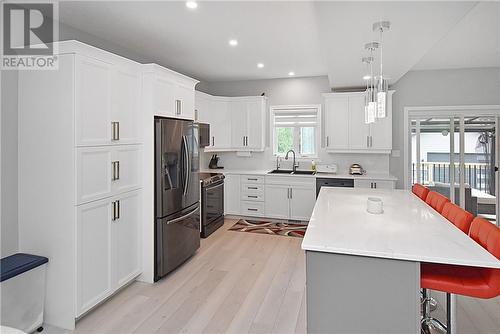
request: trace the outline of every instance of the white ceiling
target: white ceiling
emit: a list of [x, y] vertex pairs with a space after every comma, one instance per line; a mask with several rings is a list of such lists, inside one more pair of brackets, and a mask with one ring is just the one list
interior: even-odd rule
[[[165, 66], [205, 81], [228, 81], [287, 77], [288, 71], [294, 71], [297, 76], [309, 76], [328, 75], [332, 87], [361, 86], [365, 70], [360, 58], [366, 54], [362, 45], [379, 37], [371, 31], [372, 23], [383, 19], [392, 21], [391, 30], [384, 35], [384, 71], [394, 82], [417, 64], [418, 69], [458, 67], [499, 66], [498, 19], [500, 3], [478, 4], [471, 2], [275, 2], [248, 1], [216, 2], [199, 1], [197, 10], [188, 10], [183, 2], [143, 1], [60, 2], [60, 21], [77, 29], [122, 46]], [[238, 47], [230, 47], [227, 41], [235, 37], [239, 42]], [[259, 70], [256, 65], [260, 61], [266, 66]], [[461, 49], [461, 56], [449, 58]]]
[[470, 67], [487, 67], [500, 66], [500, 2], [484, 2], [478, 4], [464, 16], [462, 20], [441, 40], [412, 68], [416, 70], [435, 69], [444, 69]]

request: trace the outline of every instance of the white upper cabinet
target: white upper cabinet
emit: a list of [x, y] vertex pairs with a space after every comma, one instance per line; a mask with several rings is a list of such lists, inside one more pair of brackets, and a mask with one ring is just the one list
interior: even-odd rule
[[195, 116], [195, 102], [194, 87], [187, 87], [180, 85], [176, 85], [174, 107], [175, 117], [184, 118], [194, 120]]
[[83, 146], [140, 143], [140, 136], [138, 123], [141, 86], [139, 67], [136, 63], [126, 64], [112, 64], [93, 58], [80, 55], [75, 55], [75, 100], [76, 122], [76, 146]]
[[353, 150], [362, 150], [369, 149], [370, 139], [370, 126], [365, 123], [365, 114], [364, 110], [365, 100], [364, 93], [359, 95], [355, 95], [349, 96], [348, 101], [349, 101], [348, 105], [349, 121], [350, 126], [346, 128], [349, 129], [349, 140], [350, 144], [349, 148]]
[[196, 108], [198, 112], [198, 121], [210, 124], [210, 145], [204, 149], [206, 152], [229, 151], [263, 151], [265, 146], [266, 97], [223, 97], [213, 96], [200, 92], [196, 92]]
[[76, 55], [75, 60], [75, 97], [76, 119], [76, 142], [78, 146], [110, 144], [112, 135], [111, 112], [110, 108], [111, 98], [111, 81], [112, 65], [102, 61], [92, 58]]
[[141, 88], [141, 77], [137, 66], [125, 66], [115, 65], [112, 72], [111, 89], [111, 122], [116, 122], [112, 125], [116, 128], [112, 130], [112, 136], [115, 130], [115, 137], [114, 141], [121, 144], [134, 143], [140, 142], [139, 121], [140, 100]]
[[327, 96], [325, 99], [325, 111], [324, 115], [325, 137], [325, 146], [327, 150], [344, 149], [349, 146], [349, 109], [348, 111], [349, 101], [347, 96]]
[[177, 118], [194, 120], [195, 116], [195, 92], [194, 88], [198, 81], [155, 64], [142, 65], [143, 73], [143, 107], [148, 109], [155, 116], [160, 116]]
[[229, 150], [231, 146], [231, 116], [229, 112], [229, 102], [222, 100], [216, 100], [211, 102], [211, 108], [207, 117], [205, 118], [209, 119], [208, 123], [210, 124], [210, 145], [204, 150], [214, 150], [212, 151], [221, 150]]
[[229, 106], [231, 122], [231, 147], [237, 150], [244, 150], [246, 146], [248, 121], [248, 115], [246, 103], [245, 101], [238, 100], [234, 101], [230, 101]]
[[365, 123], [364, 107], [365, 96], [364, 92], [342, 93], [331, 93], [323, 94], [325, 101], [325, 134], [324, 141], [327, 151], [341, 153], [378, 153], [389, 154], [392, 149], [392, 95], [395, 91], [389, 91], [387, 102], [387, 117], [383, 119], [377, 119], [376, 122], [369, 125]]

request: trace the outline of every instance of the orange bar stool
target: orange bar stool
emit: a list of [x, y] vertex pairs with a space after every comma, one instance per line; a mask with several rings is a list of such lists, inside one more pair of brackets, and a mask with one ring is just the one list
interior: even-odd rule
[[441, 213], [446, 219], [452, 223], [464, 233], [468, 234], [472, 222], [474, 218], [473, 214], [450, 202], [446, 202]]
[[450, 201], [448, 198], [441, 194], [434, 191], [429, 191], [429, 192], [426, 198], [425, 202], [438, 212], [441, 213], [445, 204]]
[[[421, 322], [422, 328], [422, 332], [427, 333], [436, 332], [451, 333], [450, 314], [451, 316], [451, 294], [457, 294], [477, 298], [488, 299], [496, 297], [500, 295], [500, 269], [436, 264], [421, 263], [421, 286], [424, 290], [424, 296], [426, 289], [429, 289], [446, 292], [447, 320], [447, 327], [437, 319], [433, 318], [429, 315], [428, 307], [424, 303], [424, 316]], [[500, 229], [485, 219], [479, 218], [475, 218], [472, 223], [470, 229], [469, 236], [498, 259], [500, 260]]]
[[420, 184], [416, 183], [417, 184], [414, 184], [412, 188], [412, 192], [417, 196], [424, 201], [425, 201], [430, 190], [426, 187]]

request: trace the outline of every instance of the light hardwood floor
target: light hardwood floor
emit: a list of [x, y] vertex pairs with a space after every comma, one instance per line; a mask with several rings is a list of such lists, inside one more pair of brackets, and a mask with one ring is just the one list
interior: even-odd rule
[[[306, 333], [305, 292], [305, 256], [300, 247], [302, 238], [262, 235], [250, 233], [227, 231], [236, 221], [227, 219], [225, 225], [207, 239], [203, 239], [201, 247], [195, 256], [167, 277], [153, 285], [137, 282], [126, 288], [79, 321], [74, 332], [79, 334], [88, 333], [237, 333]], [[458, 334], [500, 333], [500, 298], [485, 301], [468, 298], [458, 298]], [[443, 313], [441, 308], [435, 313], [442, 317]]]

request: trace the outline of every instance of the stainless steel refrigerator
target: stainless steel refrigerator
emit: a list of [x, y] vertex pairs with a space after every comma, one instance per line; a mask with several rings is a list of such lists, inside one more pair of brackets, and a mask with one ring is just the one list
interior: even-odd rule
[[193, 255], [200, 246], [199, 181], [198, 173], [199, 167], [198, 132], [197, 125], [191, 121], [163, 118], [155, 118], [155, 210], [156, 216], [155, 223], [155, 282], [177, 267]]

